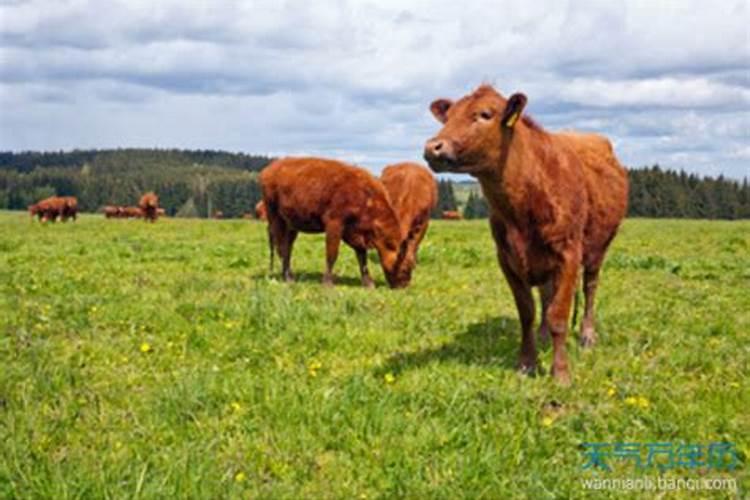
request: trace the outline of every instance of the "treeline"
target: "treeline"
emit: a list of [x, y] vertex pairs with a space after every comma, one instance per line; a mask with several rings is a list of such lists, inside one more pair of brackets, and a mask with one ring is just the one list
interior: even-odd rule
[[54, 195], [78, 197], [81, 211], [95, 212], [105, 205], [135, 205], [143, 192], [153, 190], [159, 195], [161, 205], [170, 216], [205, 217], [220, 211], [227, 217], [239, 217], [251, 211], [261, 196], [256, 174], [272, 160], [268, 157], [212, 151], [197, 151], [142, 149], [113, 150], [40, 153], [0, 153], [0, 208], [23, 210], [29, 205], [45, 197]]
[[[77, 196], [81, 211], [93, 212], [108, 204], [134, 205], [143, 192], [152, 190], [158, 193], [162, 207], [172, 216], [207, 217], [220, 210], [227, 217], [239, 217], [251, 211], [262, 196], [256, 174], [273, 159], [265, 156], [207, 150], [147, 149], [116, 149], [112, 150], [76, 150], [68, 152], [0, 152], [0, 209], [25, 210], [28, 205], [52, 195]], [[750, 189], [746, 178], [742, 183], [722, 177], [714, 178], [663, 169], [656, 165], [650, 168], [630, 170], [629, 216], [651, 217], [729, 219], [750, 218]], [[443, 179], [438, 184], [439, 201], [432, 215], [439, 218], [443, 211], [461, 211], [466, 219], [488, 217], [488, 206], [478, 186], [473, 184], [465, 201], [458, 202], [452, 181]]]
[[[628, 217], [723, 219], [729, 220], [750, 218], [750, 188], [746, 177], [741, 183], [721, 176], [716, 178], [699, 176], [682, 171], [664, 170], [657, 165], [649, 168], [628, 170], [630, 184]], [[471, 191], [463, 209], [463, 216], [467, 219], [488, 217], [487, 203], [478, 186]], [[452, 185], [440, 190], [441, 197], [452, 189]], [[444, 198], [449, 201], [455, 198], [451, 193]]]

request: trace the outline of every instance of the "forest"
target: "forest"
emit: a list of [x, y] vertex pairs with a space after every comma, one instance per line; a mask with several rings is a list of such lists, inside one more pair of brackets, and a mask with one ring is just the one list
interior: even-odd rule
[[[105, 205], [134, 205], [142, 192], [152, 190], [158, 193], [162, 207], [173, 217], [208, 217], [219, 211], [226, 217], [239, 217], [251, 211], [261, 196], [256, 174], [273, 159], [267, 156], [209, 150], [147, 149], [113, 149], [109, 150], [75, 150], [67, 152], [0, 152], [0, 209], [25, 210], [28, 205], [51, 195], [76, 196], [83, 211], [95, 212]], [[645, 168], [630, 169], [629, 216], [663, 218], [740, 219], [750, 218], [750, 189], [747, 178], [740, 182], [722, 177], [704, 177], [654, 166]], [[445, 210], [458, 210], [468, 219], [488, 217], [488, 207], [477, 184], [462, 182], [468, 186], [468, 196], [460, 201], [456, 195], [454, 181], [441, 179], [439, 183], [439, 202], [432, 215], [437, 218]]]

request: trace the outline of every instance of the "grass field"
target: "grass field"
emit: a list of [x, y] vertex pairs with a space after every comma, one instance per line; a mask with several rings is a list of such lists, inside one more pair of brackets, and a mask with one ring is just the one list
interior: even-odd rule
[[[378, 289], [360, 289], [354, 253], [342, 247], [335, 289], [320, 286], [324, 260], [322, 237], [301, 234], [292, 261], [299, 282], [287, 286], [269, 273], [265, 226], [248, 221], [162, 220], [155, 224], [84, 216], [74, 223], [40, 226], [21, 213], [1, 212], [0, 225], [0, 497], [93, 498], [97, 497], [294, 498], [572, 498], [588, 496], [580, 481], [593, 477], [735, 478], [740, 492], [699, 492], [699, 497], [745, 497], [750, 484], [746, 463], [750, 450], [750, 222], [627, 220], [609, 255], [598, 297], [599, 343], [591, 352], [578, 349], [575, 336], [569, 339], [573, 385], [563, 389], [547, 376], [528, 378], [514, 372], [520, 330], [510, 293], [500, 274], [486, 221], [432, 223], [410, 289], [389, 291], [378, 264], [371, 265]], [[705, 445], [720, 441], [734, 442], [740, 463], [733, 472], [682, 468], [638, 471], [628, 460], [611, 460], [612, 472], [584, 471], [583, 442], [689, 443]], [[552, 353], [542, 349], [541, 362], [548, 369]]]

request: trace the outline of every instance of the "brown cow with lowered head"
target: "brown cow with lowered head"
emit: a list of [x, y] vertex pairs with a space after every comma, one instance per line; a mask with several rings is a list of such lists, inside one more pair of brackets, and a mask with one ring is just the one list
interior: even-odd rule
[[333, 282], [333, 267], [338, 255], [341, 239], [356, 251], [363, 285], [369, 287], [374, 285], [367, 268], [367, 249], [373, 247], [377, 250], [388, 284], [393, 288], [407, 286], [410, 280], [414, 262], [408, 258], [398, 219], [383, 185], [367, 171], [338, 161], [315, 158], [284, 158], [273, 162], [261, 172], [260, 178], [267, 215], [271, 250], [271, 268], [273, 264], [273, 247], [275, 246], [283, 262], [283, 276], [288, 281], [294, 280], [289, 267], [293, 244], [299, 232], [326, 234], [326, 271], [322, 282], [330, 286]]
[[535, 307], [531, 287], [539, 286], [543, 299], [543, 330], [548, 328], [552, 334], [554, 356], [551, 374], [560, 382], [568, 383], [570, 379], [565, 344], [570, 310], [578, 279], [579, 269], [583, 265], [586, 308], [581, 341], [584, 346], [594, 344], [593, 307], [598, 275], [608, 246], [614, 237], [626, 211], [627, 197], [627, 174], [615, 157], [609, 140], [596, 135], [548, 133], [522, 113], [527, 100], [523, 94], [514, 94], [507, 100], [491, 87], [485, 85], [456, 102], [444, 99], [433, 101], [431, 111], [444, 126], [437, 136], [426, 142], [425, 157], [434, 171], [468, 173], [478, 179], [489, 204], [492, 233], [497, 246], [499, 263], [513, 293], [521, 322], [522, 340], [519, 365], [524, 372], [536, 371], [537, 355], [533, 329]]
[[429, 225], [431, 212], [437, 203], [438, 197], [437, 184], [431, 172], [423, 166], [416, 163], [404, 162], [385, 167], [381, 174], [380, 179], [387, 191], [392, 205], [400, 222], [402, 233], [405, 237], [407, 257], [416, 261], [419, 246], [425, 235]]

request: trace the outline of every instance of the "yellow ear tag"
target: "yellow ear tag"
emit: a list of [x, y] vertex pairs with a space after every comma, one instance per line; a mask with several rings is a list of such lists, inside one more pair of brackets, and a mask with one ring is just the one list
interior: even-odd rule
[[520, 113], [519, 112], [515, 112], [515, 113], [511, 115], [509, 119], [506, 122], [506, 126], [510, 128], [514, 126], [520, 115]]

